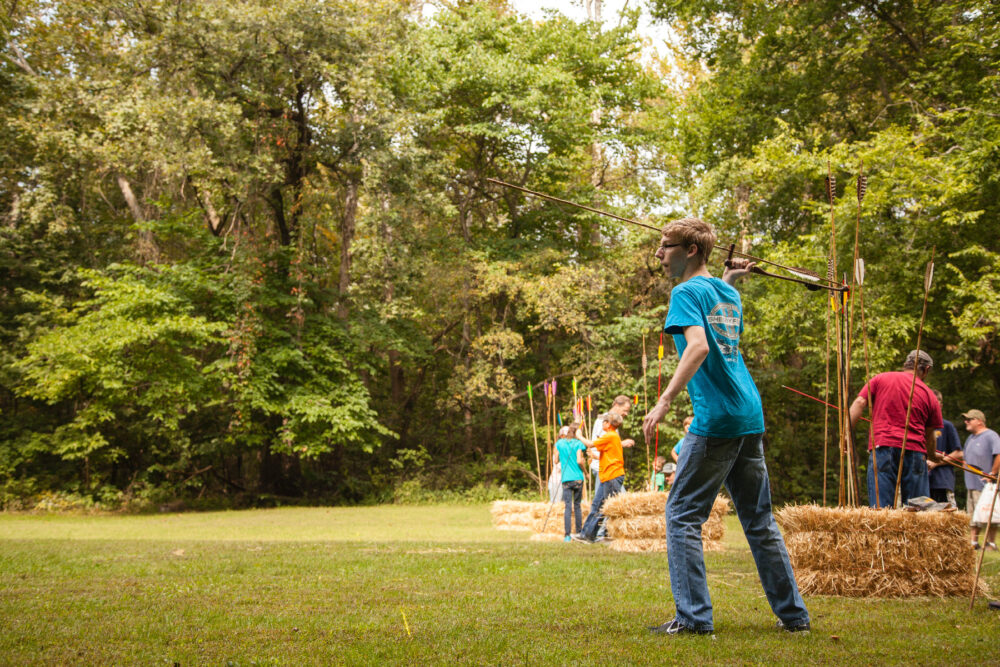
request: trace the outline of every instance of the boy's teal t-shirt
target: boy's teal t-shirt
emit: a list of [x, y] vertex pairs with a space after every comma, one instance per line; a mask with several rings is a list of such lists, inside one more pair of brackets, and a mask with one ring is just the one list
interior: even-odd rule
[[559, 456], [559, 460], [561, 467], [561, 482], [564, 483], [572, 481], [582, 481], [584, 476], [577, 462], [577, 452], [587, 449], [579, 439], [564, 439], [557, 441], [556, 446]]
[[738, 291], [720, 279], [696, 276], [673, 288], [664, 330], [673, 337], [679, 356], [683, 355], [687, 343], [682, 331], [688, 326], [701, 326], [705, 331], [709, 347], [709, 353], [687, 386], [694, 410], [694, 419], [689, 431], [700, 436], [727, 438], [764, 432], [764, 422], [760, 395], [747, 369], [739, 349], [740, 336], [743, 329], [741, 300]]

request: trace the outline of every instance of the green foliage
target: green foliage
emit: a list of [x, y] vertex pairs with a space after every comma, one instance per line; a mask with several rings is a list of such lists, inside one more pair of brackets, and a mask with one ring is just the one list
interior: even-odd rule
[[[895, 367], [916, 338], [924, 266], [936, 246], [937, 271], [924, 335], [950, 415], [1000, 389], [997, 352], [1000, 124], [995, 114], [998, 8], [977, 2], [866, 3], [651, 2], [679, 37], [674, 54], [663, 62], [641, 56], [634, 10], [612, 28], [551, 14], [530, 22], [500, 3], [459, 3], [424, 18], [409, 5], [389, 2], [145, 2], [16, 2], [3, 21], [0, 105], [0, 476], [11, 497], [57, 490], [102, 502], [114, 488], [122, 506], [162, 503], [173, 497], [385, 499], [422, 494], [520, 492], [533, 485], [534, 439], [524, 388], [547, 377], [575, 378], [598, 412], [618, 393], [655, 397], [656, 345], [670, 290], [650, 256], [657, 235], [488, 184], [491, 176], [658, 224], [676, 214], [701, 214], [729, 240], [743, 235], [756, 254], [824, 272], [831, 231], [823, 181], [829, 162], [840, 184], [834, 204], [839, 274], [853, 253], [856, 209], [853, 179], [862, 162], [870, 180], [859, 227], [869, 359], [855, 356], [852, 378]], [[746, 282], [745, 352], [765, 399], [776, 497], [814, 499], [822, 487], [822, 411], [779, 389], [782, 383], [819, 393], [825, 389], [826, 305], [824, 297], [756, 277]], [[691, 406], [679, 400], [661, 434], [672, 441]], [[645, 478], [645, 452], [629, 457], [629, 478]], [[554, 409], [567, 418], [573, 396], [561, 390]], [[664, 374], [677, 363], [668, 341]], [[624, 433], [638, 434], [636, 414]]]

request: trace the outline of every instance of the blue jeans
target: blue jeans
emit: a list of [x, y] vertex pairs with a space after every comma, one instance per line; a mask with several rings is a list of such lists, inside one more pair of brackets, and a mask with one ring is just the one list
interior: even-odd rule
[[688, 628], [704, 631], [713, 630], [712, 606], [707, 583], [702, 545], [702, 526], [707, 519], [720, 487], [724, 484], [732, 499], [752, 553], [764, 591], [773, 611], [788, 628], [809, 622], [809, 616], [798, 590], [783, 539], [772, 513], [768, 474], [763, 456], [762, 433], [730, 438], [713, 438], [687, 433], [681, 450], [677, 474], [666, 505], [668, 560], [677, 621]]
[[594, 496], [589, 513], [584, 523], [581, 535], [585, 538], [591, 540], [596, 539], [599, 520], [604, 518], [600, 511], [605, 501], [609, 498], [620, 493], [623, 487], [624, 475], [612, 479], [601, 483]]
[[[902, 478], [900, 482], [900, 492], [901, 502], [904, 506], [910, 497], [930, 496], [929, 479], [925, 453], [907, 450], [903, 460]], [[902, 449], [897, 447], [879, 447], [874, 450], [877, 454], [879, 507], [884, 508], [892, 508], [894, 504], [895, 487]], [[870, 454], [867, 475], [868, 494], [870, 507], [875, 507], [874, 470]]]
[[565, 506], [564, 515], [564, 529], [565, 535], [571, 535], [571, 518], [575, 513], [575, 523], [577, 531], [581, 530], [582, 520], [582, 516], [581, 505], [583, 480], [566, 482], [562, 483], [563, 493], [562, 495]]

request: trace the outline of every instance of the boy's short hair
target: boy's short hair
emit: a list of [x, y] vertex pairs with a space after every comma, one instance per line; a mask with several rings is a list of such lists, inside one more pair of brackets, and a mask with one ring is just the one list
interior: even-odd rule
[[613, 405], [620, 405], [631, 404], [633, 399], [628, 396], [624, 395], [618, 395], [613, 401]]
[[703, 261], [707, 262], [716, 241], [716, 236], [712, 226], [698, 218], [690, 217], [672, 221], [662, 228], [661, 233], [672, 242], [680, 243], [686, 246], [693, 244], [697, 246]]
[[615, 413], [609, 413], [605, 418], [605, 422], [617, 428], [622, 425], [623, 421], [622, 416]]

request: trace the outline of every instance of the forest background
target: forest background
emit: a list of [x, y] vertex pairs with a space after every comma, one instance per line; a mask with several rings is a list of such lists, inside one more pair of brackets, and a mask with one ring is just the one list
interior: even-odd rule
[[[974, 407], [1000, 419], [1000, 183], [1000, 6], [992, 2], [649, 0], [643, 7], [677, 36], [664, 56], [643, 56], [636, 9], [606, 23], [571, 21], [555, 13], [531, 22], [500, 1], [440, 2], [434, 11], [400, 1], [4, 0], [0, 69], [0, 503], [7, 508], [66, 505], [140, 509], [181, 499], [190, 504], [354, 503], [459, 498], [481, 500], [538, 490], [526, 385], [558, 376], [562, 419], [571, 414], [570, 378], [603, 409], [617, 393], [655, 395], [657, 339], [671, 288], [652, 258], [657, 234], [490, 186], [493, 177], [660, 225], [677, 215], [699, 215], [758, 255], [825, 273], [831, 230], [824, 180], [829, 162], [837, 179], [836, 244], [841, 272], [851, 265], [856, 211], [854, 179], [862, 162], [870, 180], [860, 223], [860, 252], [867, 266], [864, 296], [871, 373], [895, 369], [916, 342], [926, 263], [937, 250], [922, 346], [936, 359], [930, 383], [943, 392], [946, 419]], [[826, 384], [827, 299], [796, 285], [752, 277], [744, 283], [744, 354], [764, 398], [769, 466], [776, 501], [819, 500], [823, 494], [824, 409], [781, 388], [784, 383], [820, 395]], [[642, 479], [647, 464], [636, 412], [624, 430], [640, 441], [628, 460], [630, 478]], [[690, 405], [681, 400], [662, 429], [663, 444], [673, 444]], [[865, 358], [855, 349], [852, 392], [864, 381]], [[836, 500], [836, 450], [831, 448], [827, 495]], [[645, 378], [641, 366], [643, 339], [651, 361]], [[677, 363], [668, 341], [664, 374]]]

